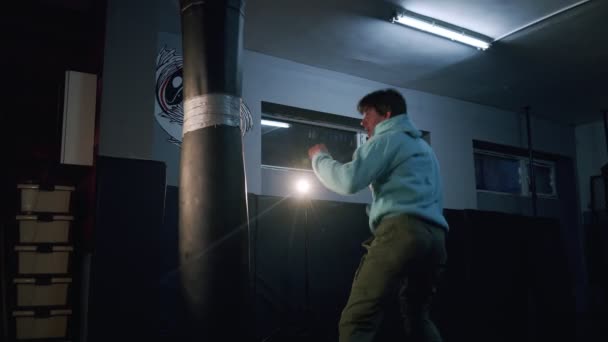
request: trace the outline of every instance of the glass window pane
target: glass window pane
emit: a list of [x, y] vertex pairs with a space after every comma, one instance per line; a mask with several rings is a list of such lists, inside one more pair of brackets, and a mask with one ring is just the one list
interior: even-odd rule
[[475, 156], [476, 183], [478, 190], [483, 190], [516, 194], [521, 194], [520, 171], [520, 162], [516, 159], [506, 158], [476, 153]]
[[554, 190], [552, 180], [552, 167], [545, 165], [534, 165], [534, 176], [536, 183], [537, 194], [554, 195]]
[[348, 162], [352, 160], [352, 155], [357, 146], [357, 138], [355, 132], [300, 123], [271, 119], [267, 120], [278, 121], [287, 123], [290, 127], [278, 127], [262, 125], [262, 164], [264, 165], [303, 169], [311, 169], [311, 164], [308, 158], [308, 148], [315, 144], [322, 143], [326, 144], [330, 152], [335, 159], [343, 163]]

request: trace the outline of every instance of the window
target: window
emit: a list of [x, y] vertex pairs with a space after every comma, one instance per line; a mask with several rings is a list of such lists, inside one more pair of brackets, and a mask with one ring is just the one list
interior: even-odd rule
[[262, 165], [273, 167], [311, 170], [311, 165], [307, 153], [310, 146], [320, 143], [325, 143], [334, 158], [343, 163], [350, 162], [360, 140], [362, 133], [352, 130], [322, 126], [318, 124], [305, 123], [271, 117], [263, 115], [262, 130]]
[[[338, 161], [344, 163], [351, 161], [354, 151], [367, 140], [367, 136], [360, 124], [362, 118], [356, 118], [288, 106], [262, 101], [262, 136], [261, 140], [262, 146], [262, 166], [268, 168], [311, 170], [311, 164], [308, 158], [308, 148], [315, 144], [322, 143], [326, 144], [333, 157]], [[430, 143], [430, 133], [423, 131], [423, 139]]]
[[475, 160], [476, 182], [477, 189], [481, 190], [514, 194], [521, 194], [522, 192], [520, 167], [521, 163], [517, 158], [497, 156], [481, 153], [475, 153]]
[[[476, 187], [478, 191], [482, 191], [525, 196], [531, 196], [531, 191], [529, 181], [529, 159], [520, 155], [502, 154], [494, 151], [475, 149], [475, 157]], [[557, 197], [555, 177], [555, 162], [547, 160], [540, 160], [534, 160], [534, 176], [536, 184], [536, 191], [539, 196], [553, 198]]]
[[[533, 169], [536, 185], [536, 190], [538, 195], [553, 197], [556, 197], [557, 195], [555, 183], [555, 163], [548, 161], [535, 160], [534, 163], [534, 171]], [[526, 170], [529, 170], [529, 163], [526, 159], [525, 164]]]
[[262, 101], [261, 105], [262, 117], [262, 135], [261, 139], [262, 149], [262, 167], [269, 168], [311, 170], [311, 164], [308, 158], [308, 148], [315, 144], [325, 143], [334, 158], [342, 163], [350, 161], [355, 150], [363, 142], [365, 134], [360, 125], [360, 119], [339, 115], [294, 107]]

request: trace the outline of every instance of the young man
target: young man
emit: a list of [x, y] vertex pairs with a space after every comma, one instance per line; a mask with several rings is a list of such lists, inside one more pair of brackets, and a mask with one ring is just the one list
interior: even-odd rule
[[315, 174], [324, 186], [337, 193], [352, 194], [367, 186], [371, 187], [373, 198], [369, 211], [369, 223], [373, 236], [362, 244], [367, 250], [354, 277], [349, 299], [342, 313], [339, 326], [340, 342], [372, 342], [383, 317], [383, 303], [396, 286], [400, 287], [399, 296], [406, 334], [414, 341], [441, 341], [441, 337], [429, 316], [430, 301], [436, 288], [439, 273], [446, 260], [445, 237], [449, 227], [443, 215], [442, 188], [438, 162], [432, 149], [422, 138], [422, 134], [413, 124], [407, 115], [405, 98], [395, 90], [389, 89], [369, 93], [358, 102], [358, 110], [363, 116], [361, 124], [368, 133], [369, 140], [355, 151], [351, 162], [341, 164], [333, 159], [324, 144], [312, 146], [308, 151]]

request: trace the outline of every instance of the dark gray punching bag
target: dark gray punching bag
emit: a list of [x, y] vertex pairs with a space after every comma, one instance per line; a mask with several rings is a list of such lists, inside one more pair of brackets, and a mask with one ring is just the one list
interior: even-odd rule
[[179, 203], [179, 241], [180, 273], [185, 312], [179, 329], [183, 341], [244, 341], [248, 339], [250, 317], [248, 227], [246, 184], [244, 170], [241, 124], [241, 61], [244, 0], [181, 0], [182, 35], [184, 66], [184, 117], [181, 153]]

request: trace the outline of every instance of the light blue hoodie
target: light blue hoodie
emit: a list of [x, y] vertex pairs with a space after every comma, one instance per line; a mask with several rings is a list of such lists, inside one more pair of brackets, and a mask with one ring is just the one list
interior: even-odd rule
[[323, 185], [335, 192], [342, 194], [352, 194], [361, 190], [367, 186], [371, 186], [373, 200], [369, 209], [369, 224], [373, 233], [382, 218], [404, 214], [418, 216], [448, 229], [448, 224], [443, 215], [443, 202], [442, 185], [438, 162], [432, 149], [422, 138], [422, 134], [414, 125], [405, 113], [381, 122], [375, 127], [373, 137], [354, 152], [352, 161], [344, 164], [337, 162], [327, 153], [321, 152], [312, 157], [313, 170]]

